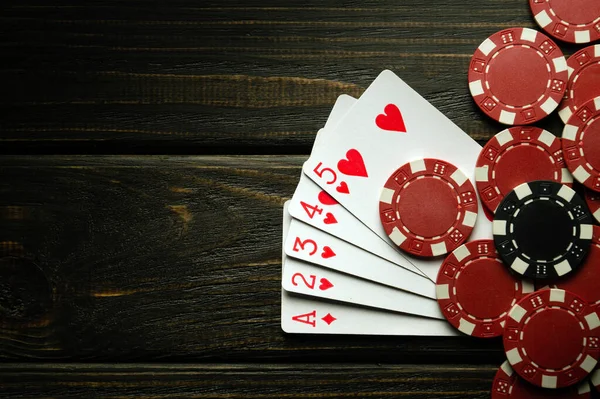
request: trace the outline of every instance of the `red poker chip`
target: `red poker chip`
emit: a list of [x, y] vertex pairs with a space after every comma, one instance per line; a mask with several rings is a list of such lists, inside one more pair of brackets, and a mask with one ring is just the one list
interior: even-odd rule
[[408, 163], [400, 167], [388, 178], [381, 192], [379, 208], [380, 216], [385, 232], [398, 247], [411, 254], [426, 257], [444, 255], [461, 245], [471, 233], [476, 221], [478, 209], [477, 199], [474, 187], [467, 177], [451, 163], [437, 159], [420, 159]]
[[509, 311], [516, 302], [525, 295], [534, 291], [532, 284], [524, 280], [516, 279], [503, 264], [495, 248], [493, 240], [486, 239], [473, 241], [463, 244], [447, 256], [438, 273], [436, 284], [436, 296], [443, 314], [452, 325], [465, 334], [482, 338], [497, 337], [503, 334], [505, 319]]
[[600, 222], [600, 193], [588, 189], [584, 189], [585, 199], [589, 209], [592, 214], [597, 222]]
[[525, 296], [511, 309], [507, 317], [503, 339], [505, 353], [513, 369], [524, 379], [530, 383], [545, 388], [561, 388], [573, 385], [581, 381], [595, 368], [600, 352], [600, 319], [592, 306], [581, 297], [568, 291], [553, 288], [537, 291]]
[[569, 80], [564, 98], [559, 107], [559, 115], [564, 123], [567, 123], [572, 114], [576, 112], [582, 104], [600, 95], [600, 45], [595, 45], [584, 48], [567, 59], [567, 63], [569, 75]]
[[600, 310], [600, 291], [598, 281], [598, 276], [600, 276], [600, 226], [593, 226], [592, 244], [584, 261], [577, 272], [570, 274], [567, 278], [559, 280], [553, 287], [569, 291], [581, 297], [592, 305], [596, 307], [596, 310]]
[[535, 386], [526, 382], [515, 373], [508, 361], [505, 361], [498, 370], [493, 381], [491, 399], [542, 399], [551, 398], [574, 399], [587, 399], [591, 398], [591, 392], [588, 380], [576, 386], [560, 389], [547, 389]]
[[596, 0], [530, 0], [529, 3], [534, 17], [539, 26], [545, 31], [557, 39], [571, 43], [588, 43], [600, 39], [600, 2]]
[[576, 179], [586, 187], [595, 191], [600, 192], [600, 96], [587, 102], [579, 108], [577, 112], [570, 117], [563, 130], [562, 137], [562, 145], [564, 157], [568, 168]]
[[475, 177], [477, 190], [484, 205], [493, 212], [505, 196], [520, 184], [537, 180], [552, 181], [570, 186], [572, 185], [573, 179], [564, 162], [560, 140], [551, 133], [540, 128], [529, 126], [519, 126], [510, 128], [502, 131], [489, 140], [483, 148], [476, 163]]
[[530, 124], [540, 120], [555, 110], [563, 97], [568, 79], [566, 59], [558, 46], [549, 38], [540, 32], [526, 28], [511, 28], [493, 34], [480, 45], [473, 55], [468, 72], [469, 89], [475, 101], [483, 112], [495, 120], [508, 125], [521, 125]]

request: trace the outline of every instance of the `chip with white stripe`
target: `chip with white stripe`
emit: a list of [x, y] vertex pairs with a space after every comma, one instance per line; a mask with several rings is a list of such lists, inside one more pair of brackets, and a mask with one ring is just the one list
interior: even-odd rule
[[571, 273], [581, 266], [590, 248], [592, 237], [592, 217], [583, 199], [572, 188], [555, 181], [538, 180], [527, 183], [523, 183], [517, 186], [505, 196], [496, 209], [493, 225], [493, 232], [496, 248], [505, 265], [515, 272], [532, 279], [555, 279]]
[[546, 389], [532, 385], [523, 380], [513, 369], [508, 361], [505, 361], [496, 373], [492, 386], [491, 399], [590, 399], [592, 396], [590, 386], [587, 380], [577, 385], [574, 385], [567, 388], [557, 389]]
[[596, 220], [596, 221], [600, 223], [600, 193], [598, 193], [588, 189], [584, 189], [584, 196], [589, 209], [592, 214]]
[[[559, 47], [548, 37], [542, 33], [529, 28], [513, 27], [494, 33], [479, 46], [472, 57], [468, 73], [469, 89], [476, 103], [483, 112], [494, 120], [507, 125], [524, 125], [537, 122], [551, 113], [559, 106], [565, 92], [569, 76], [567, 62]], [[538, 19], [544, 20], [542, 13]]]
[[572, 114], [564, 128], [562, 136], [562, 144], [563, 152], [567, 166], [575, 178], [577, 180], [589, 189], [596, 192], [600, 192], [600, 96], [583, 104], [576, 112]]
[[443, 160], [427, 158], [414, 160], [400, 167], [389, 177], [381, 191], [379, 206], [381, 223], [390, 240], [401, 249], [411, 254], [426, 257], [432, 257], [444, 255], [460, 246], [468, 238], [474, 227], [478, 212], [478, 204], [474, 186], [465, 174], [455, 166]]
[[577, 272], [563, 279], [557, 281], [551, 286], [570, 291], [580, 296], [591, 304], [596, 305], [600, 310], [600, 291], [598, 283], [598, 276], [600, 276], [600, 226], [593, 225], [592, 244], [584, 262]]
[[560, 139], [551, 133], [541, 128], [530, 126], [517, 126], [501, 131], [489, 140], [483, 148], [476, 163], [476, 186], [482, 202], [493, 213], [505, 195], [522, 183], [538, 180], [545, 180], [554, 181], [572, 187], [573, 178], [567, 168], [563, 158]]
[[564, 123], [567, 123], [570, 117], [584, 104], [588, 101], [600, 95], [600, 64], [600, 44], [584, 47], [567, 59], [567, 64], [569, 72], [569, 79], [564, 99], [559, 106], [558, 111], [560, 117]]
[[483, 338], [489, 338], [501, 336], [504, 330], [504, 323], [509, 311], [518, 300], [527, 294], [533, 292], [533, 284], [525, 280], [518, 278], [505, 267], [496, 251], [493, 240], [484, 239], [469, 242], [460, 246], [447, 256], [439, 270], [436, 282], [436, 294], [439, 306], [445, 318], [458, 330], [468, 335]]
[[600, 2], [597, 0], [529, 0], [530, 7], [535, 20], [540, 27], [548, 34], [559, 40], [569, 43], [578, 44], [589, 43], [600, 39]]
[[520, 317], [507, 317], [503, 338], [504, 348], [508, 361], [516, 373], [526, 381], [539, 387], [554, 389], [572, 386], [584, 380], [595, 367], [600, 356], [600, 321], [593, 305], [572, 292], [553, 288], [540, 290], [527, 295], [520, 299], [515, 306], [521, 308]]

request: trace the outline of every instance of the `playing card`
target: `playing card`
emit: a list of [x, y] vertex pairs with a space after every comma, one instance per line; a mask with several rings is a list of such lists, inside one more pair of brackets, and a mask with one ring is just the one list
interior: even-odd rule
[[318, 131], [315, 137], [313, 144], [313, 149], [317, 146], [320, 140], [321, 132], [328, 129], [333, 129], [345, 115], [349, 110], [356, 102], [356, 99], [346, 94], [342, 94], [337, 98], [325, 124], [323, 128]]
[[[410, 260], [405, 257], [397, 250], [373, 232], [342, 206], [324, 190], [302, 173], [299, 183], [289, 204], [289, 212], [291, 216], [314, 227], [397, 265], [421, 276], [425, 275], [413, 265]], [[322, 134], [326, 134], [325, 130]]]
[[[337, 98], [335, 103], [324, 126], [324, 129], [331, 129], [336, 127], [346, 114], [357, 101], [356, 99], [346, 94], [342, 94]], [[319, 139], [315, 140], [315, 145], [317, 144], [318, 140]]]
[[387, 310], [440, 319], [445, 319], [436, 300], [430, 299], [407, 292], [364, 280], [342, 273], [297, 260], [291, 257], [287, 257], [283, 267], [282, 286], [286, 291], [310, 296]]
[[283, 331], [290, 333], [325, 334], [375, 335], [424, 336], [455, 336], [460, 334], [447, 321], [435, 319], [354, 306], [338, 303], [318, 301], [311, 298], [294, 295], [282, 290], [281, 326]]
[[[282, 287], [289, 292], [301, 294], [377, 308], [440, 319], [444, 319], [436, 300], [423, 297], [358, 278], [342, 273], [297, 260], [291, 257], [286, 257], [283, 268], [282, 279]], [[285, 243], [292, 217], [289, 213], [290, 201], [284, 207], [283, 223], [284, 231], [283, 240]]]
[[[436, 319], [353, 306], [337, 303], [317, 301], [304, 296], [291, 294], [282, 289], [281, 304], [281, 322], [282, 330], [289, 333], [359, 334], [366, 335], [408, 335], [451, 336], [459, 334], [446, 321]], [[287, 209], [289, 201], [284, 204], [283, 231], [282, 239], [285, 243], [291, 220]], [[306, 280], [307, 286], [313, 285], [311, 274], [295, 277], [300, 287]], [[282, 251], [282, 267], [288, 261], [284, 251]], [[339, 282], [332, 275], [328, 283], [333, 285], [332, 281]], [[319, 280], [319, 284], [325, 288], [328, 284]], [[394, 301], [394, 297], [389, 297], [390, 301]], [[422, 301], [431, 301], [423, 297]], [[315, 276], [315, 286], [318, 278]]]
[[[400, 166], [411, 161], [424, 158], [434, 158], [444, 160], [456, 166], [468, 177], [472, 179], [476, 160], [481, 150], [479, 145], [399, 78], [390, 71], [383, 71], [335, 128], [320, 138], [309, 159], [303, 166], [304, 173], [326, 191], [363, 223], [380, 237], [391, 243], [382, 226], [379, 214], [379, 202], [381, 191], [388, 177]], [[435, 281], [442, 258], [422, 259], [405, 255], [420, 270]], [[481, 214], [475, 223], [471, 239], [491, 238], [491, 223]]]
[[[301, 173], [301, 177], [289, 206], [289, 212], [293, 217], [339, 238], [418, 274], [425, 276], [425, 274], [416, 268], [407, 257], [399, 255], [398, 250], [375, 234], [314, 182]], [[336, 126], [357, 100], [347, 95], [340, 95], [336, 102], [323, 129], [319, 131], [314, 142], [313, 149], [319, 144], [320, 138]]]
[[293, 219], [290, 224], [287, 237], [284, 243], [284, 249], [287, 256], [302, 260], [368, 280], [430, 298], [436, 299], [435, 285], [429, 280], [382, 258], [376, 256], [362, 249], [297, 220]]

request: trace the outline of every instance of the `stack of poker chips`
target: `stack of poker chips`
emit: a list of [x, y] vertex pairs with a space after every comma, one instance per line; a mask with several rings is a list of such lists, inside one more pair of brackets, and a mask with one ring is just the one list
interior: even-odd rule
[[[507, 360], [499, 369], [492, 385], [492, 398], [525, 398], [536, 397], [590, 398], [590, 383], [600, 389], [600, 371], [596, 369], [600, 353], [600, 279], [600, 150], [600, 45], [585, 47], [566, 59], [557, 44], [542, 32], [526, 28], [511, 28], [497, 32], [482, 42], [473, 56], [468, 71], [469, 89], [478, 107], [491, 118], [510, 127], [494, 136], [483, 149], [477, 162], [475, 181], [480, 198], [493, 222], [493, 240], [468, 241], [452, 251], [441, 266], [436, 283], [438, 302], [444, 315], [451, 324], [463, 333], [480, 338], [502, 337]], [[534, 19], [546, 33], [563, 42], [585, 44], [600, 40], [600, 2], [596, 0], [567, 1], [529, 0]], [[565, 124], [561, 138], [545, 130], [531, 126], [556, 110]], [[382, 224], [389, 223], [382, 214]]]

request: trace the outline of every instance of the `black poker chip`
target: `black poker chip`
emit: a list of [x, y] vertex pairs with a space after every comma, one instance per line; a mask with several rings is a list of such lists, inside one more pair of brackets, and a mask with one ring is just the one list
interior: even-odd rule
[[572, 189], [559, 183], [548, 181], [534, 181], [519, 185], [505, 197], [497, 208], [493, 224], [493, 232], [496, 248], [503, 262], [515, 272], [529, 278], [538, 279], [553, 279], [568, 274], [579, 266], [586, 257], [592, 241], [592, 217], [587, 208], [583, 199]]

